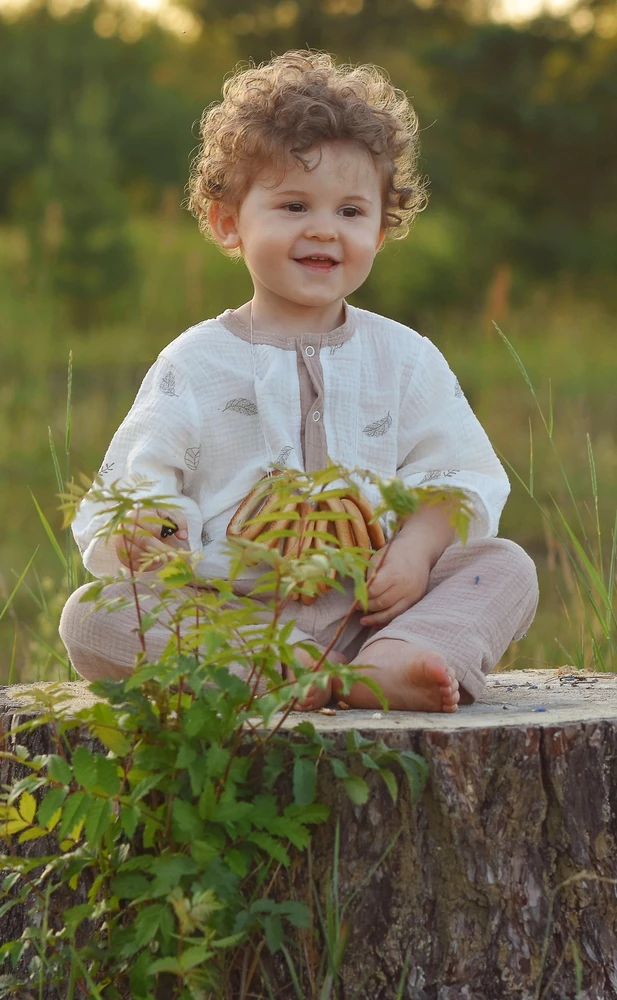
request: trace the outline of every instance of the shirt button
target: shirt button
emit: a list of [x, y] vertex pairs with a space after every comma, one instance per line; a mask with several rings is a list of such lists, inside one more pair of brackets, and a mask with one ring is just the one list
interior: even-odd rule
[[306, 356], [311, 357], [313, 357], [315, 353], [315, 350], [313, 346], [310, 346], [306, 347], [305, 352]]
[[317, 422], [318, 421], [319, 421], [321, 416], [320, 412], [316, 410], [316, 411], [313, 412], [312, 417], [313, 421]]

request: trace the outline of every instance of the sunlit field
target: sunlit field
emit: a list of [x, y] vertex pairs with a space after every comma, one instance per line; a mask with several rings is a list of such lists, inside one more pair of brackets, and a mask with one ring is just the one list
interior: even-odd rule
[[[55, 298], [27, 279], [26, 242], [18, 229], [5, 229], [0, 235], [0, 301], [3, 319], [3, 375], [0, 399], [0, 486], [4, 528], [0, 543], [0, 611], [34, 555], [32, 564], [0, 622], [0, 682], [68, 676], [55, 632], [58, 614], [66, 595], [66, 574], [59, 557], [66, 552], [58, 504], [58, 487], [48, 439], [51, 431], [63, 479], [66, 475], [65, 456], [68, 357], [73, 356], [70, 474], [95, 472], [110, 438], [130, 405], [144, 373], [161, 348], [186, 327], [248, 298], [250, 286], [241, 264], [230, 262], [200, 237], [191, 221], [171, 211], [133, 223], [132, 236], [139, 250], [140, 283], [114, 306], [114, 314], [85, 331], [76, 331]], [[414, 289], [423, 280], [422, 260], [439, 239], [439, 222], [426, 219], [405, 243], [386, 246], [367, 285], [353, 301], [415, 326], [432, 338], [448, 358], [476, 412], [510, 471], [513, 487], [500, 532], [522, 544], [537, 561], [541, 580], [541, 605], [536, 621], [526, 638], [511, 647], [501, 665], [505, 668], [570, 664], [594, 666], [591, 632], [570, 564], [539, 509], [555, 510], [552, 500], [579, 535], [589, 532], [589, 547], [597, 548], [598, 528], [606, 562], [609, 557], [617, 491], [617, 467], [614, 323], [607, 310], [594, 305], [592, 290], [516, 291], [506, 300], [489, 287], [484, 307], [472, 315], [414, 306]], [[492, 323], [495, 318], [525, 364], [545, 412], [553, 415], [553, 450], [527, 383]], [[35, 499], [59, 541], [57, 552], [46, 532]], [[595, 461], [598, 507], [597, 519], [588, 445]], [[578, 502], [583, 524], [577, 526], [568, 487]], [[555, 450], [563, 463], [568, 483], [564, 479]]]

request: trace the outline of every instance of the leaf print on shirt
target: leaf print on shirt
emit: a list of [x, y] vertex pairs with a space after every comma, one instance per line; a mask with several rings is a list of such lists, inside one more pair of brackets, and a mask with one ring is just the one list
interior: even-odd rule
[[330, 348], [330, 352], [329, 352], [331, 356], [338, 350], [344, 345], [341, 343], [338, 344], [332, 345]]
[[185, 450], [184, 461], [188, 469], [192, 471], [196, 471], [199, 465], [201, 449], [198, 445], [197, 447], [190, 447]]
[[109, 463], [104, 463], [100, 469], [99, 472], [100, 475], [104, 475], [108, 473], [114, 469], [115, 462], [111, 462]]
[[201, 541], [203, 546], [211, 544], [213, 540], [206, 529], [205, 523], [202, 528], [201, 535]]
[[175, 375], [173, 370], [171, 367], [163, 377], [159, 385], [159, 387], [164, 394], [171, 396], [178, 396], [178, 393], [175, 391], [176, 387]]
[[274, 463], [278, 467], [287, 465], [286, 464], [290, 454], [293, 450], [291, 446], [284, 446], [279, 453], [279, 454]]
[[385, 435], [392, 425], [392, 418], [389, 410], [386, 416], [364, 427], [363, 433], [371, 437], [381, 436]]
[[425, 475], [418, 485], [422, 485], [431, 481], [441, 478], [450, 478], [459, 474], [459, 470], [433, 470], [426, 473]]
[[236, 398], [228, 401], [224, 408], [223, 412], [229, 409], [231, 409], [243, 414], [252, 416], [257, 415], [258, 411], [256, 404], [250, 400], [243, 398]]

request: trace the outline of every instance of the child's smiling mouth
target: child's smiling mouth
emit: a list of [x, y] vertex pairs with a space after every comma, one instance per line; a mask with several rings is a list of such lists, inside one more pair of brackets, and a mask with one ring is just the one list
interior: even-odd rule
[[332, 271], [338, 266], [339, 262], [333, 258], [327, 255], [309, 255], [299, 258], [294, 258], [297, 263], [309, 269], [321, 272], [328, 272]]

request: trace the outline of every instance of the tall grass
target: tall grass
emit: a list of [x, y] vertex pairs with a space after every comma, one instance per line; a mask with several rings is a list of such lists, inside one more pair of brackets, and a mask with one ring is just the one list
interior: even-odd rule
[[569, 601], [561, 597], [570, 633], [569, 645], [565, 644], [566, 628], [558, 641], [568, 662], [580, 668], [592, 667], [603, 671], [615, 669], [617, 649], [617, 619], [615, 607], [615, 577], [617, 554], [617, 504], [609, 538], [605, 537], [602, 525], [597, 469], [590, 434], [586, 433], [586, 448], [589, 477], [590, 498], [587, 502], [575, 495], [566, 465], [556, 442], [552, 389], [549, 381], [548, 408], [544, 408], [525, 365], [515, 347], [500, 328], [495, 327], [514, 361], [529, 391], [563, 485], [567, 506], [550, 492], [547, 502], [537, 489], [533, 425], [529, 424], [529, 472], [526, 480], [503, 454], [504, 463], [534, 503], [545, 524], [549, 546], [557, 549], [561, 573]]

